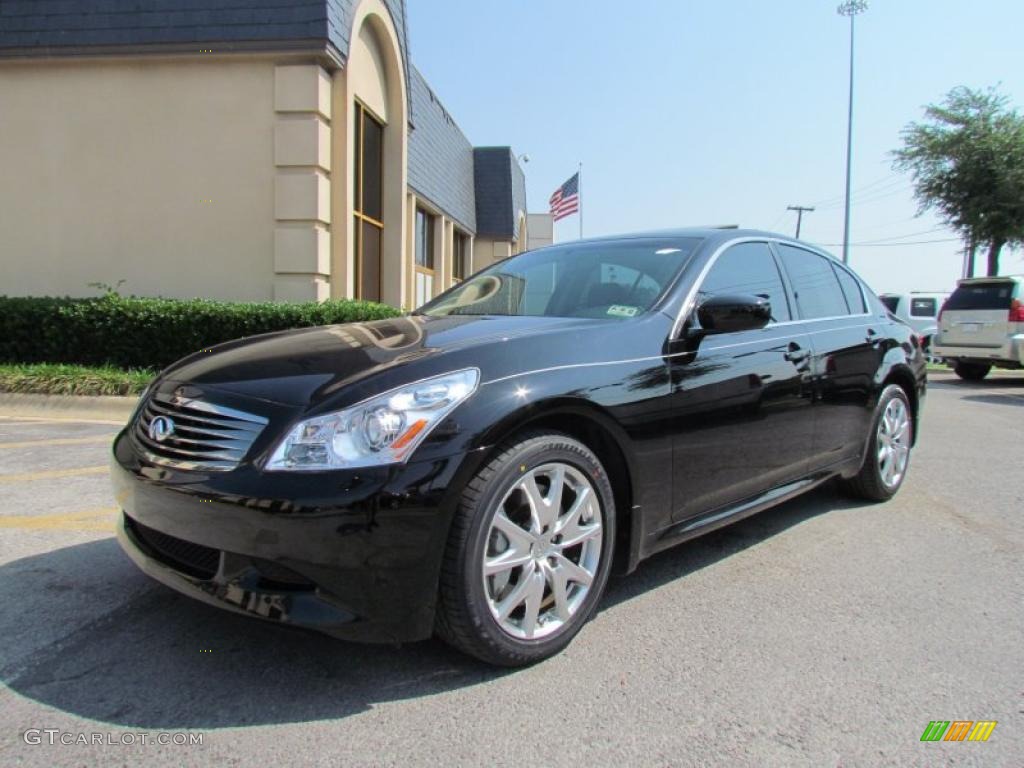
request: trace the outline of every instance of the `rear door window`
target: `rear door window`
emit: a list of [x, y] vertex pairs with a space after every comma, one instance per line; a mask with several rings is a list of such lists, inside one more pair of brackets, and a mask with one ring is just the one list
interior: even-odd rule
[[1006, 281], [978, 283], [962, 285], [955, 290], [944, 306], [944, 310], [982, 310], [1009, 309], [1013, 297], [1014, 283]]
[[911, 300], [911, 305], [910, 312], [911, 316], [920, 317], [935, 317], [937, 313], [937, 300], [934, 298], [916, 298]]
[[804, 249], [779, 243], [778, 247], [784, 268], [788, 275], [794, 291], [796, 302], [803, 319], [811, 319], [844, 316], [850, 313], [842, 288], [829, 260], [822, 256]]

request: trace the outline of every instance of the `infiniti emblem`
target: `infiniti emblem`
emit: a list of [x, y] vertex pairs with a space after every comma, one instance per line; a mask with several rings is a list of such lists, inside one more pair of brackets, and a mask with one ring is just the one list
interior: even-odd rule
[[159, 443], [163, 442], [174, 434], [175, 429], [175, 425], [173, 421], [170, 417], [162, 416], [156, 416], [150, 423], [147, 431], [150, 438]]

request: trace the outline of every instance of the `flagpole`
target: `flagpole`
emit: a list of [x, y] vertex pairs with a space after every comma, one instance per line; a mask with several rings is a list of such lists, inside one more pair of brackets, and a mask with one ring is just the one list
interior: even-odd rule
[[579, 223], [579, 238], [583, 239], [583, 222], [582, 189], [581, 180], [582, 182], [582, 162], [579, 162], [578, 167], [578, 176], [577, 189], [579, 209], [578, 213]]

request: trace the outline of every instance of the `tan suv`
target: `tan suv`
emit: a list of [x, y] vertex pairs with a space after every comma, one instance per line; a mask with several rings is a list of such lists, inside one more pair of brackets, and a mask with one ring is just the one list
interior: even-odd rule
[[1006, 276], [964, 279], [943, 306], [939, 316], [938, 331], [934, 338], [931, 352], [935, 356], [943, 358], [953, 366], [957, 375], [966, 380], [982, 380], [993, 367], [1016, 369], [1024, 368], [1024, 304], [1022, 300], [1023, 276]]

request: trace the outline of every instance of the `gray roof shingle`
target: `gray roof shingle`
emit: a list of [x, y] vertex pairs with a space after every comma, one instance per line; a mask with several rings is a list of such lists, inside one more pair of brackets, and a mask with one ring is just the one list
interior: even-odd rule
[[48, 53], [60, 53], [60, 48], [161, 44], [168, 45], [213, 42], [224, 43], [327, 40], [327, 8], [324, 0], [213, 0], [88, 0], [81, 2], [62, 0], [3, 0], [0, 4], [0, 49], [43, 49]]
[[[247, 44], [331, 44], [342, 60], [347, 59], [355, 1], [351, 0], [0, 0], [0, 52], [57, 55], [67, 50], [94, 47], [163, 45], [170, 46], [198, 43]], [[403, 60], [407, 62], [407, 41], [404, 0], [383, 0], [390, 11], [402, 49]]]
[[477, 229], [480, 236], [498, 239], [519, 239], [518, 211], [526, 212], [525, 178], [522, 169], [509, 146], [494, 147], [478, 147], [474, 149], [474, 170], [476, 194]]
[[474, 159], [472, 146], [416, 68], [410, 67], [410, 99], [412, 107], [412, 128], [409, 138], [408, 161], [408, 183], [418, 194], [453, 218], [464, 229], [475, 235], [477, 228], [474, 181]]

